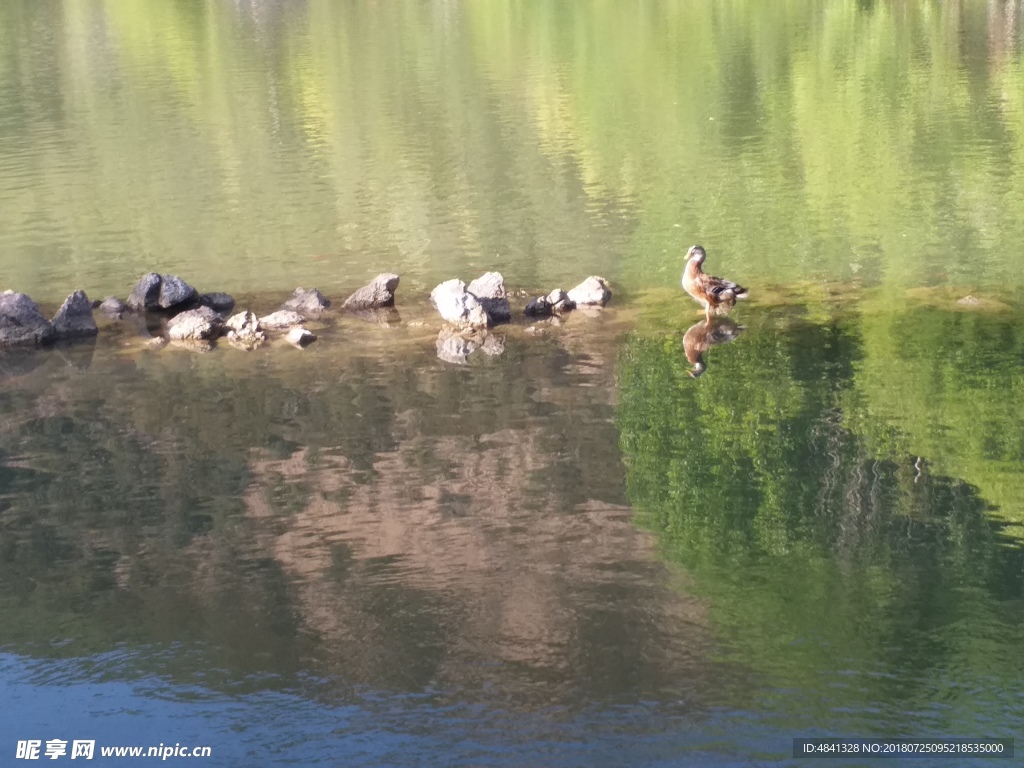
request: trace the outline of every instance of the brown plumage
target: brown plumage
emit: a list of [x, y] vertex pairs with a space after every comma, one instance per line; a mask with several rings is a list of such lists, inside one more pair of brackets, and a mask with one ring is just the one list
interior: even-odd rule
[[694, 367], [688, 374], [694, 378], [700, 377], [707, 368], [702, 355], [713, 346], [730, 342], [736, 339], [745, 328], [737, 324], [729, 318], [716, 318], [702, 320], [688, 329], [683, 338], [683, 344], [684, 352], [688, 361]]
[[706, 319], [710, 320], [712, 315], [726, 314], [732, 309], [737, 299], [745, 299], [749, 291], [736, 283], [706, 274], [702, 271], [702, 265], [706, 257], [704, 249], [698, 245], [694, 245], [688, 251], [687, 256], [688, 260], [682, 278], [682, 287], [687, 293], [704, 306]]

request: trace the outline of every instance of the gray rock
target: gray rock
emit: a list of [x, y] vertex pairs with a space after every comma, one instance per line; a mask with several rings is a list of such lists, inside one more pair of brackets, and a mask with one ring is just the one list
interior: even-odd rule
[[244, 311], [233, 316], [226, 321], [225, 326], [229, 342], [250, 349], [260, 345], [266, 340], [266, 336], [256, 315], [249, 311]]
[[180, 313], [167, 322], [168, 337], [172, 340], [177, 341], [209, 341], [217, 338], [223, 328], [223, 321], [219, 314], [208, 307], [200, 307]]
[[129, 306], [114, 296], [107, 297], [95, 307], [103, 314], [111, 319], [120, 320], [126, 312], [130, 311]]
[[143, 275], [132, 290], [127, 300], [128, 307], [135, 311], [155, 310], [159, 308], [159, 303], [161, 288], [161, 278], [159, 274], [153, 273]]
[[53, 327], [58, 339], [94, 336], [99, 332], [93, 317], [92, 305], [84, 291], [79, 290], [69, 295], [52, 320]]
[[293, 327], [287, 335], [287, 341], [298, 347], [304, 347], [313, 342], [317, 339], [316, 335], [305, 328], [301, 327]]
[[477, 297], [489, 317], [492, 324], [507, 322], [511, 321], [511, 312], [503, 276], [497, 272], [488, 272], [470, 283], [467, 288], [468, 292]]
[[350, 310], [373, 309], [393, 306], [396, 292], [400, 279], [398, 275], [391, 273], [382, 273], [376, 277], [368, 284], [359, 289], [347, 298], [343, 304], [343, 309]]
[[567, 293], [560, 288], [552, 291], [545, 299], [554, 313], [562, 313], [574, 309], [576, 305], [569, 297]]
[[331, 306], [331, 302], [317, 289], [306, 289], [300, 287], [295, 290], [293, 296], [282, 305], [281, 309], [294, 311], [307, 316], [316, 315]]
[[435, 287], [431, 293], [431, 300], [435, 307], [444, 319], [458, 328], [486, 328], [489, 322], [489, 316], [477, 298], [466, 290], [466, 286], [461, 280], [451, 279]]
[[266, 330], [285, 330], [297, 325], [301, 325], [305, 320], [304, 316], [292, 310], [280, 310], [259, 319], [260, 325]]
[[177, 276], [166, 274], [161, 276], [161, 281], [158, 300], [158, 306], [162, 309], [172, 309], [193, 303], [198, 295], [196, 289]]
[[469, 355], [481, 346], [481, 341], [471, 335], [465, 335], [450, 326], [445, 326], [440, 331], [436, 341], [436, 347], [437, 357], [446, 362], [461, 365], [467, 364]]
[[503, 334], [488, 334], [481, 346], [481, 350], [488, 355], [493, 356], [499, 356], [505, 352], [506, 336]]
[[547, 297], [539, 296], [530, 300], [524, 309], [524, 314], [529, 317], [546, 317], [551, 315], [553, 311]]
[[611, 299], [612, 295], [609, 284], [604, 278], [597, 276], [591, 276], [568, 292], [568, 297], [575, 305], [596, 305], [603, 306]]
[[56, 335], [53, 326], [42, 314], [37, 304], [25, 294], [8, 290], [0, 294], [0, 345], [41, 344], [53, 341]]
[[226, 314], [232, 311], [236, 303], [234, 298], [228, 294], [220, 292], [199, 294], [198, 301], [199, 305], [208, 307], [221, 314]]

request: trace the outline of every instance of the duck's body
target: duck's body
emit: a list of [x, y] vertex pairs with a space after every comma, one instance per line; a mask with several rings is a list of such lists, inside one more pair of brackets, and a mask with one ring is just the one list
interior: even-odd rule
[[702, 265], [707, 255], [700, 245], [693, 245], [687, 253], [688, 260], [682, 278], [682, 287], [687, 293], [704, 306], [707, 321], [714, 315], [726, 314], [732, 309], [737, 299], [745, 299], [749, 291], [736, 283], [706, 274], [702, 271]]
[[737, 338], [744, 329], [729, 318], [714, 318], [701, 321], [689, 328], [683, 338], [683, 346], [685, 355], [688, 361], [694, 368], [688, 373], [692, 378], [698, 378], [707, 369], [702, 355], [713, 346], [730, 342]]

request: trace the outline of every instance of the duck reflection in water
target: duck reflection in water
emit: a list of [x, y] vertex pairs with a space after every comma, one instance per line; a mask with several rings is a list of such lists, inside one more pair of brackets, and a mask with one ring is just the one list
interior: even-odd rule
[[692, 378], [698, 378], [703, 374], [707, 367], [703, 359], [704, 353], [714, 346], [731, 342], [735, 340], [746, 328], [725, 317], [713, 317], [699, 322], [689, 328], [683, 338], [683, 347], [687, 360], [693, 367], [689, 374]]

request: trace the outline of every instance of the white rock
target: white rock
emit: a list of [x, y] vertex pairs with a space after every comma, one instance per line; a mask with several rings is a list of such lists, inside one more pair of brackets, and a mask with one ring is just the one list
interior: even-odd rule
[[489, 323], [489, 316], [480, 302], [472, 293], [468, 292], [464, 283], [457, 279], [452, 279], [435, 287], [431, 293], [431, 300], [438, 311], [445, 320], [459, 328], [486, 328]]
[[591, 276], [568, 292], [568, 297], [575, 305], [605, 305], [612, 297], [609, 283], [604, 278], [597, 276]]

